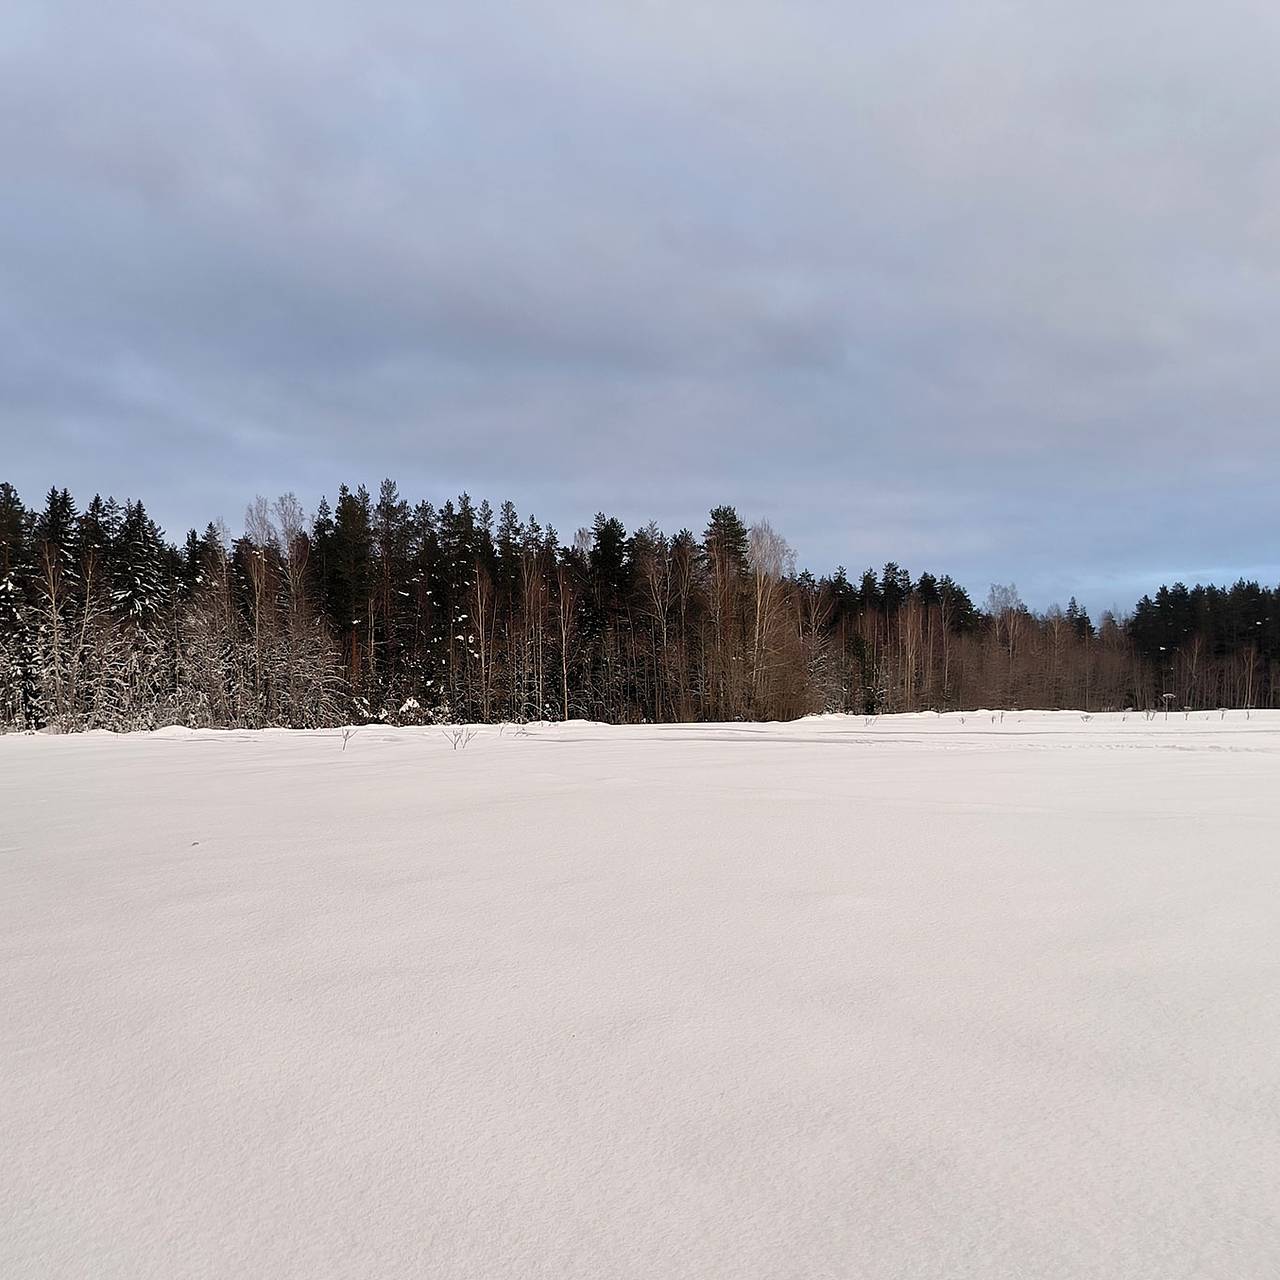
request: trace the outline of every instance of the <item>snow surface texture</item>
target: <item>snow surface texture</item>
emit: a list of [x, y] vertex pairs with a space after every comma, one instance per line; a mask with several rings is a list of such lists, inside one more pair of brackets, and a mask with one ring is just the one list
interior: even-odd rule
[[1144, 717], [972, 713], [878, 719], [823, 717], [786, 725], [486, 728], [457, 751], [438, 730], [361, 729], [344, 748], [337, 732], [192, 733], [0, 738], [0, 1273], [7, 1277], [557, 1277], [912, 1277], [1277, 1277], [1280, 1260], [1280, 714]]

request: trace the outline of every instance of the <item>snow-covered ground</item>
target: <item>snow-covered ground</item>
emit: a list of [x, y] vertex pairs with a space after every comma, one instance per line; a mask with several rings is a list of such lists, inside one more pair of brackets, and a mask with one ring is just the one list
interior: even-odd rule
[[1280, 714], [1169, 717], [973, 713], [765, 725], [487, 729], [458, 751], [436, 730], [361, 729], [344, 749], [337, 733], [189, 733], [0, 738], [0, 1274], [6, 1277], [518, 1278], [1030, 1277], [1274, 1277], [1280, 1274]]

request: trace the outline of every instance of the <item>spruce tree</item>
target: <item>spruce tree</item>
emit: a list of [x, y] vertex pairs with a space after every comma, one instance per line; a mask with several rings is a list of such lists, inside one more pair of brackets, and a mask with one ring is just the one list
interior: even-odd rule
[[0, 728], [39, 729], [46, 723], [37, 668], [37, 657], [32, 616], [19, 585], [17, 565], [12, 560], [0, 575]]

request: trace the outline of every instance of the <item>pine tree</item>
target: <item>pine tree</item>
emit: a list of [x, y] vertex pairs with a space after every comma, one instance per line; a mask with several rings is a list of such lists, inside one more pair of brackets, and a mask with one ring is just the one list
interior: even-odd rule
[[712, 702], [712, 714], [725, 719], [738, 719], [745, 711], [745, 608], [748, 534], [734, 507], [725, 505], [712, 509], [703, 540], [703, 549], [708, 576], [711, 633], [708, 647], [709, 659], [708, 680]]

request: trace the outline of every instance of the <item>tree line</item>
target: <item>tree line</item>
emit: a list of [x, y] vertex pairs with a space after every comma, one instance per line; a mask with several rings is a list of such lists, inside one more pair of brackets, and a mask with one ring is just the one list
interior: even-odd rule
[[702, 533], [666, 534], [654, 523], [631, 531], [604, 513], [568, 541], [506, 502], [496, 511], [464, 494], [441, 505], [408, 502], [389, 479], [376, 494], [343, 486], [309, 516], [294, 495], [254, 500], [238, 538], [216, 523], [171, 544], [140, 503], [95, 497], [81, 511], [67, 489], [50, 489], [41, 509], [25, 507], [13, 486], [0, 483], [0, 728], [309, 727], [364, 722], [406, 724], [587, 718], [614, 722], [785, 719], [820, 711], [878, 713], [987, 706], [1097, 709], [1276, 705], [1280, 695], [1279, 591], [1242, 581], [1229, 588], [1174, 585], [1142, 599], [1127, 620], [1104, 614], [1097, 625], [1076, 603], [1033, 614], [1011, 586], [994, 586], [981, 607], [951, 577], [909, 573], [894, 562], [852, 580], [841, 567], [821, 578], [797, 569], [792, 548], [765, 520], [748, 526], [731, 505], [714, 508]]

